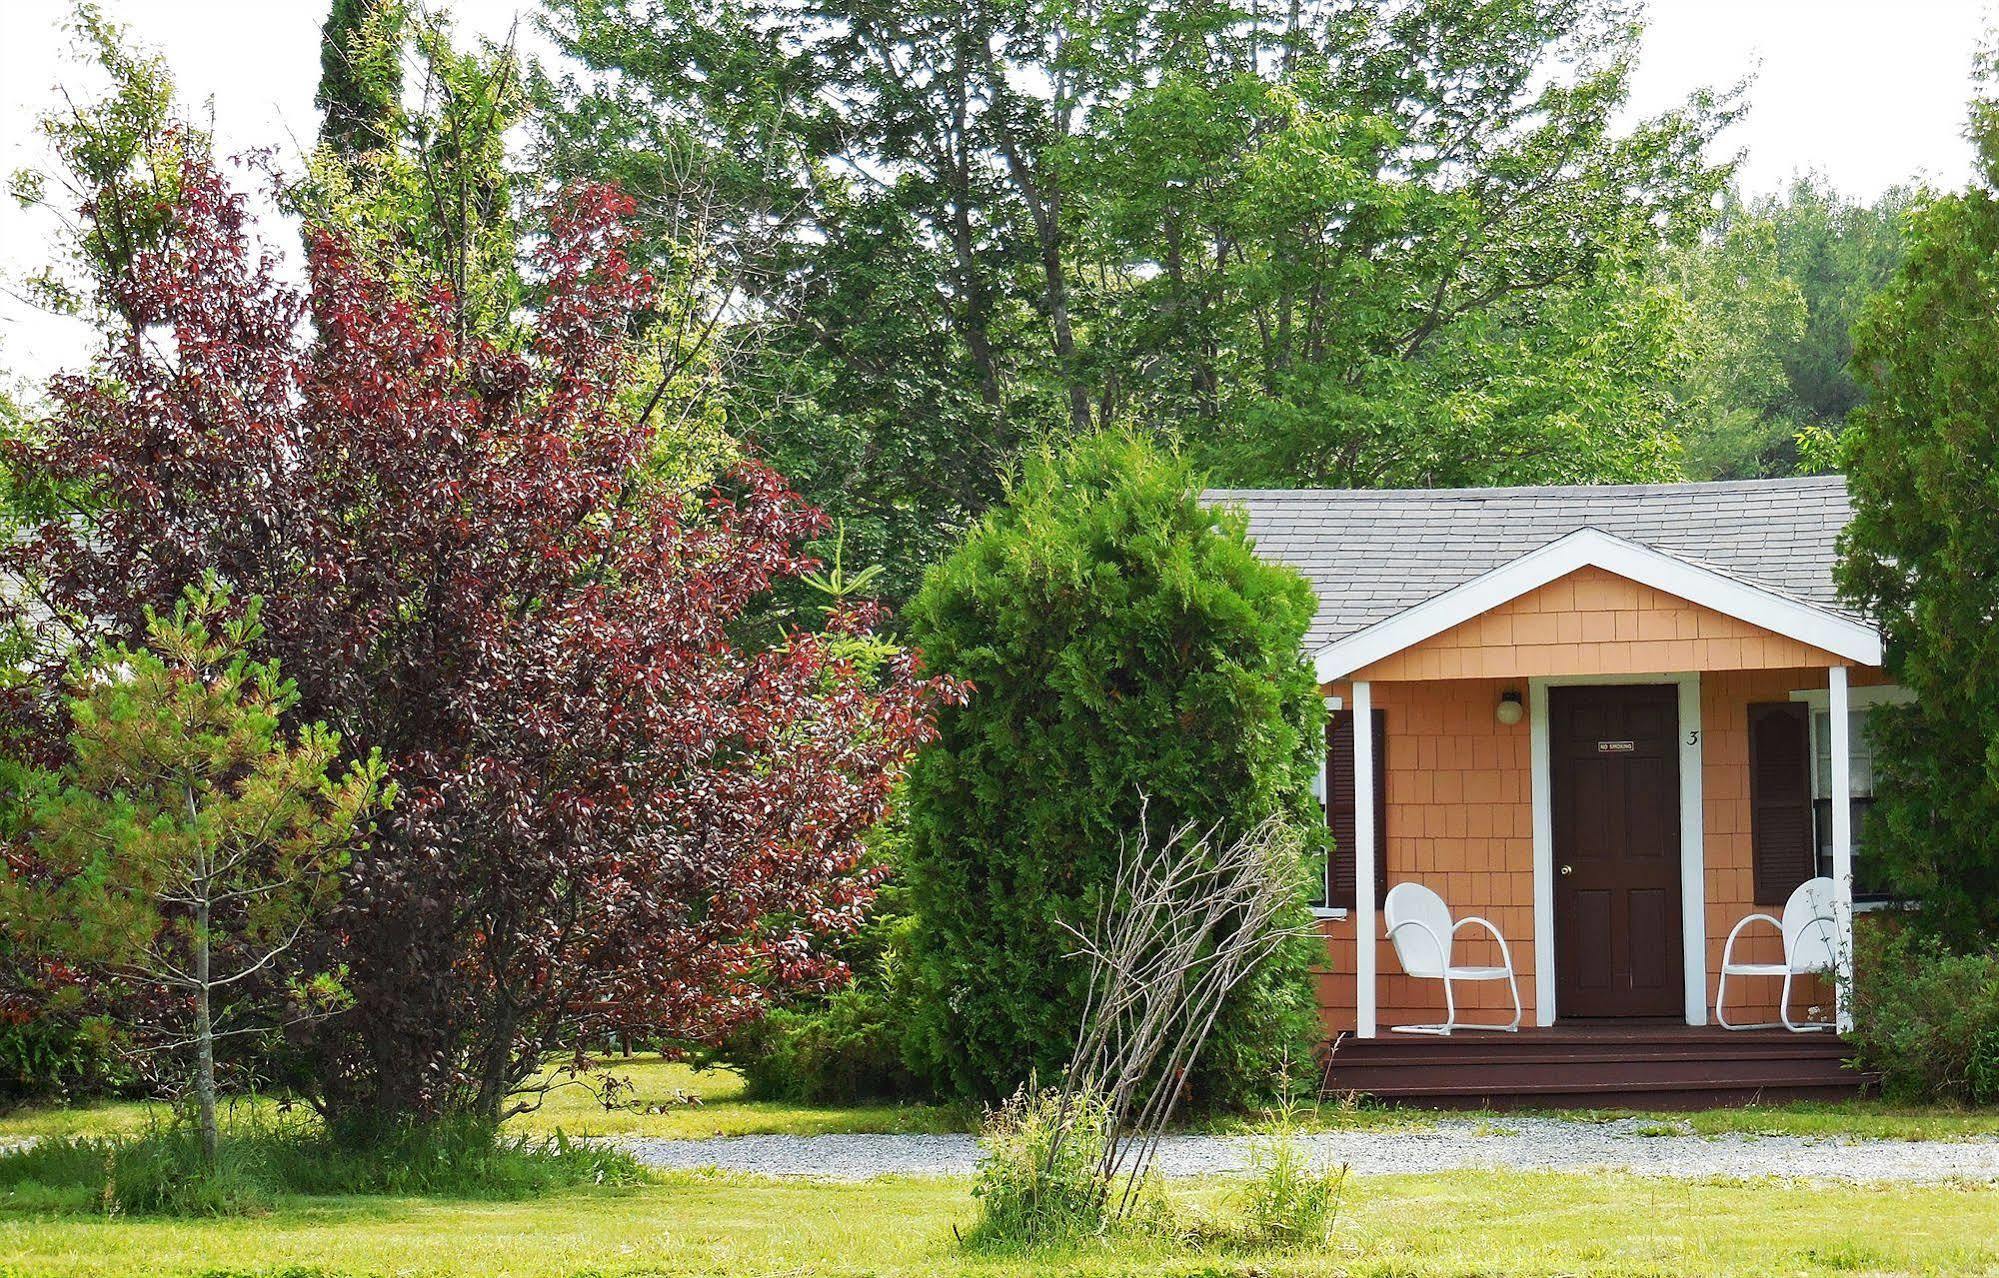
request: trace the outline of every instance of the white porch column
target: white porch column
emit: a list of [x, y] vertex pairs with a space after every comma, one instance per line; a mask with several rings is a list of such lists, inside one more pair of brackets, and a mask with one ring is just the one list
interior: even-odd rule
[[1839, 946], [1836, 1000], [1838, 1029], [1843, 1033], [1852, 1029], [1852, 1015], [1848, 991], [1853, 974], [1853, 896], [1848, 671], [1844, 666], [1833, 666], [1829, 672], [1829, 732], [1832, 878], [1835, 883], [1835, 910]]
[[1357, 680], [1351, 686], [1353, 701], [1354, 760], [1355, 902], [1353, 914], [1356, 937], [1356, 1032], [1363, 1039], [1377, 1036], [1376, 1010], [1377, 986], [1376, 902], [1377, 894], [1375, 783], [1374, 735], [1372, 729], [1371, 683]]

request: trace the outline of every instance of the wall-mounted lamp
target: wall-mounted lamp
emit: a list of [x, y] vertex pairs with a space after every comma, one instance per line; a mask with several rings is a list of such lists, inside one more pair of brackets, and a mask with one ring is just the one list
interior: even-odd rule
[[1495, 712], [1495, 717], [1500, 724], [1510, 726], [1520, 723], [1524, 715], [1524, 709], [1519, 691], [1509, 689], [1503, 692]]

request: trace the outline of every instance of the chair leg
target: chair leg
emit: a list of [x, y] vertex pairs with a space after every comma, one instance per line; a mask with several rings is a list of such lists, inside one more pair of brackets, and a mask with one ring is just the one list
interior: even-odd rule
[[1717, 989], [1715, 1012], [1717, 1022], [1726, 1030], [1741, 1031], [1780, 1028], [1785, 1026], [1786, 1022], [1780, 1021], [1749, 1023], [1731, 1023], [1726, 1016], [1726, 995], [1729, 970], [1724, 962]]
[[1451, 980], [1447, 974], [1442, 978], [1446, 1003], [1446, 1019], [1440, 1023], [1391, 1026], [1391, 1032], [1443, 1036], [1450, 1036], [1455, 1026], [1455, 1003]]
[[1504, 1025], [1459, 1021], [1457, 1017], [1454, 986], [1448, 974], [1443, 979], [1446, 1007], [1446, 1019], [1440, 1023], [1390, 1026], [1390, 1032], [1396, 1033], [1450, 1036], [1456, 1030], [1468, 1030], [1498, 1032], [1517, 1032], [1524, 1017], [1524, 1007], [1517, 987], [1517, 977], [1509, 969], [1509, 982], [1514, 1008], [1513, 1021]]

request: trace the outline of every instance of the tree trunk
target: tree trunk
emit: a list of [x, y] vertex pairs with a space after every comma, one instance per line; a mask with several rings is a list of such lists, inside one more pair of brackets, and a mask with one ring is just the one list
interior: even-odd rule
[[204, 1166], [212, 1173], [218, 1162], [219, 1135], [216, 1115], [217, 1099], [210, 979], [209, 907], [204, 886], [195, 906], [194, 971], [196, 986], [195, 1026], [197, 1046], [196, 1086], [200, 1139]]

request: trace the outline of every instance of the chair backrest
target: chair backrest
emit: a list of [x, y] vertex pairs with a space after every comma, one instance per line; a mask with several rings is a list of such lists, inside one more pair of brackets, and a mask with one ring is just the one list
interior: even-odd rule
[[1815, 877], [1804, 882], [1792, 893], [1783, 910], [1782, 925], [1786, 961], [1793, 972], [1821, 972], [1836, 969], [1838, 936], [1835, 883], [1830, 877]]
[[[1452, 918], [1448, 907], [1439, 894], [1421, 884], [1404, 881], [1389, 890], [1384, 903], [1384, 922], [1390, 933], [1399, 963], [1408, 976], [1423, 978], [1442, 978], [1451, 942]], [[1417, 927], [1397, 927], [1404, 922], [1420, 923], [1429, 930]]]

